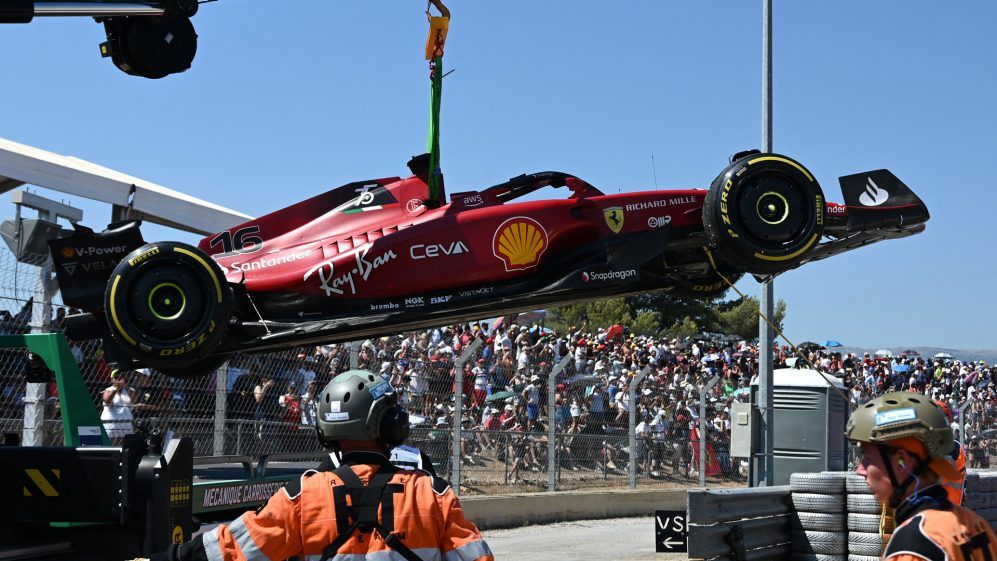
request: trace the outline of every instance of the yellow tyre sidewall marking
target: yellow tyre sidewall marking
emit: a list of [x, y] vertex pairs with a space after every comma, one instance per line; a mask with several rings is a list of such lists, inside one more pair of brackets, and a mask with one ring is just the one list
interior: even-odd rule
[[117, 307], [116, 292], [122, 276], [118, 274], [112, 284], [110, 299], [111, 307], [111, 314], [112, 320], [119, 334], [127, 340], [132, 346], [137, 346], [137, 341], [127, 333], [120, 322], [117, 311]]
[[804, 168], [798, 164], [788, 159], [775, 156], [766, 156], [749, 160], [748, 164], [749, 166], [759, 162], [768, 161], [776, 161], [785, 163], [797, 169], [807, 177], [810, 181], [814, 181], [813, 176]]
[[220, 305], [223, 301], [223, 295], [221, 285], [219, 280], [209, 265], [201, 257], [190, 251], [179, 247], [173, 247], [174, 251], [188, 256], [194, 259], [204, 267], [213, 281], [216, 291], [217, 301]]
[[768, 256], [758, 252], [754, 253], [754, 257], [768, 261], [783, 261], [792, 259], [802, 254], [810, 249], [817, 240], [819, 236], [818, 234], [814, 234], [807, 244], [802, 248], [790, 254], [783, 256]]

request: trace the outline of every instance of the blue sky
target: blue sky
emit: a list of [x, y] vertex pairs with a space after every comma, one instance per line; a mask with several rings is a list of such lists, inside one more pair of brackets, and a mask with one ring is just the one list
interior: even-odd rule
[[[429, 84], [422, 54], [427, 28], [421, 1], [223, 0], [203, 5], [194, 22], [200, 37], [198, 55], [190, 71], [155, 82], [125, 75], [97, 54], [103, 28], [88, 19], [37, 19], [30, 25], [0, 27], [4, 82], [0, 137], [90, 160], [257, 216], [352, 180], [406, 174], [405, 161], [425, 149]], [[933, 216], [924, 235], [867, 248], [792, 271], [776, 281], [776, 296], [789, 302], [787, 333], [794, 341], [836, 339], [848, 345], [997, 348], [993, 287], [997, 278], [992, 239], [997, 181], [990, 169], [997, 146], [996, 2], [961, 2], [955, 11], [927, 1], [775, 1], [775, 149], [801, 161], [815, 173], [829, 199], [841, 202], [837, 176], [887, 166], [925, 200]], [[659, 187], [705, 187], [734, 152], [760, 145], [761, 1], [664, 2], [524, 1], [489, 2], [450, 0], [454, 17], [447, 47], [442, 126], [443, 163], [450, 192], [485, 187], [521, 173], [551, 169], [575, 173], [607, 192], [654, 189], [653, 154]], [[71, 199], [87, 211], [86, 223], [100, 226], [110, 210]], [[757, 294], [754, 281], [741, 281], [740, 289]], [[147, 237], [178, 237], [160, 228]]]

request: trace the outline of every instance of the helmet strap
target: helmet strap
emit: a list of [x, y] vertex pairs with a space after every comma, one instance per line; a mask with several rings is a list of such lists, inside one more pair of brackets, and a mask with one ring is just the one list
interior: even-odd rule
[[892, 487], [891, 497], [888, 500], [888, 506], [895, 509], [903, 502], [907, 490], [912, 483], [916, 482], [927, 464], [924, 460], [915, 456], [917, 462], [913, 470], [909, 472], [907, 477], [902, 483], [898, 481], [897, 477], [892, 465], [891, 451], [896, 450], [882, 444], [876, 444], [881, 455], [887, 474], [890, 479]]

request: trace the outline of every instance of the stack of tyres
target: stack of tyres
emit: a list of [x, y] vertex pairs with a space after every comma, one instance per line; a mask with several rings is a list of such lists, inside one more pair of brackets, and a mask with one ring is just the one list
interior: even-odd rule
[[972, 510], [989, 523], [993, 528], [997, 529], [997, 471], [974, 470], [967, 470], [964, 505]]
[[847, 538], [845, 521], [844, 476], [838, 473], [796, 473], [791, 475], [790, 483], [792, 500], [795, 510], [792, 520], [792, 561], [847, 561]]
[[892, 512], [888, 509], [884, 512], [883, 506], [873, 495], [866, 482], [864, 477], [856, 474], [849, 474], [845, 481], [846, 492], [848, 540], [848, 561], [878, 561], [893, 531], [894, 525]]

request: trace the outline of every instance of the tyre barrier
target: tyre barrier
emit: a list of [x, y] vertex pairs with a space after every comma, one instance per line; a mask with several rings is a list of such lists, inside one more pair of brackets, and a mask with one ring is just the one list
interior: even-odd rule
[[845, 475], [840, 473], [828, 472], [824, 473], [793, 473], [790, 478], [791, 500], [796, 512], [792, 526], [801, 529], [791, 532], [791, 560], [796, 561], [846, 561], [848, 550], [847, 534], [845, 522]]
[[[863, 478], [852, 472], [792, 473], [789, 486], [722, 490], [695, 489], [688, 492], [689, 558], [720, 561], [778, 559], [794, 561], [878, 561], [894, 530], [892, 511], [881, 507]], [[997, 529], [997, 471], [968, 470], [964, 504]]]
[[884, 511], [883, 506], [877, 500], [863, 477], [855, 473], [848, 473], [845, 479], [847, 517], [846, 522], [848, 533], [847, 545], [849, 561], [868, 561], [868, 559], [879, 559], [894, 528], [894, 523], [891, 510]]
[[989, 470], [969, 469], [966, 476], [964, 500], [963, 505], [972, 510], [989, 523], [993, 528], [997, 528], [997, 471]]

